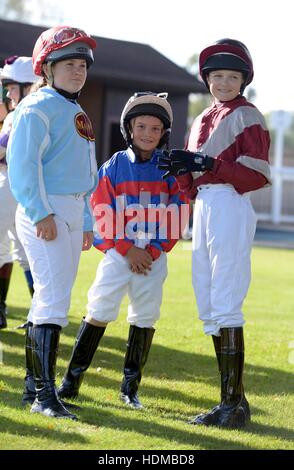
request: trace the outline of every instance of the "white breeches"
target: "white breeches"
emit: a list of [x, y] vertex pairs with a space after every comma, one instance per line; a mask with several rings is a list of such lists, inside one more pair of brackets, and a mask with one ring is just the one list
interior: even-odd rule
[[127, 258], [120, 255], [114, 248], [107, 251], [106, 255], [99, 264], [95, 280], [88, 292], [88, 301], [87, 310], [92, 318], [100, 322], [108, 322], [116, 320], [123, 297], [128, 293], [129, 301], [127, 321], [131, 324], [143, 328], [150, 328], [159, 319], [163, 285], [165, 279], [167, 275], [167, 263], [166, 254], [162, 253], [160, 257], [152, 263], [152, 269], [148, 272], [147, 276], [131, 272]]
[[52, 241], [46, 241], [36, 236], [36, 228], [26, 216], [22, 207], [18, 205], [16, 216], [16, 223], [17, 233], [23, 245], [30, 264], [32, 276], [34, 280], [34, 287], [35, 291], [30, 311], [27, 319], [35, 324], [41, 324], [50, 323], [59, 325], [64, 328], [68, 323], [67, 316], [70, 305], [71, 292], [76, 276], [82, 247], [83, 233], [84, 198], [71, 195], [49, 195], [48, 200], [54, 212], [54, 218], [57, 228], [57, 238]]
[[11, 192], [7, 175], [7, 169], [5, 165], [1, 164], [0, 167], [0, 231], [0, 268], [5, 264], [13, 261], [11, 250], [11, 245], [10, 240], [8, 236], [8, 231], [14, 226], [15, 220], [15, 213], [17, 204]]
[[17, 260], [25, 271], [30, 270], [25, 252], [17, 236], [15, 226], [15, 215], [17, 204], [11, 192], [8, 179], [6, 166], [0, 164], [0, 243], [0, 268], [5, 264]]
[[219, 336], [220, 328], [231, 327], [240, 327], [245, 323], [243, 318], [242, 305], [250, 284], [251, 272], [250, 254], [256, 227], [256, 217], [248, 195], [239, 195], [231, 185], [204, 185], [199, 187], [194, 210], [192, 252], [192, 267], [193, 285], [196, 297], [200, 319], [204, 322], [204, 330], [206, 334]]

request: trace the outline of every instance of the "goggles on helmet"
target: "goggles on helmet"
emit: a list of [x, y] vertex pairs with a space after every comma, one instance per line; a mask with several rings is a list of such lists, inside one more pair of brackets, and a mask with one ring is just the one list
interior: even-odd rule
[[48, 29], [42, 33], [36, 42], [33, 52], [33, 62], [34, 70], [37, 75], [42, 76], [43, 72], [42, 68], [43, 64], [49, 61], [55, 61], [70, 58], [81, 58], [86, 60], [88, 68], [93, 63], [94, 59], [92, 50], [96, 47], [96, 42], [92, 37], [88, 35], [81, 29], [68, 26], [58, 26]]

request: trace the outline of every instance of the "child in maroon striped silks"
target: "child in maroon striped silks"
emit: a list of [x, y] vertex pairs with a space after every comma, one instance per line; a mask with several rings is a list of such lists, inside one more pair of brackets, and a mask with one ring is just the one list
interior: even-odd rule
[[191, 199], [195, 199], [193, 221], [192, 266], [193, 284], [200, 318], [203, 322], [205, 334], [212, 336], [221, 378], [221, 403], [207, 413], [199, 414], [190, 424], [238, 428], [245, 426], [250, 419], [250, 409], [244, 393], [243, 383], [244, 349], [242, 304], [246, 296], [250, 282], [250, 256], [256, 225], [256, 216], [250, 201], [249, 193], [270, 184], [270, 169], [268, 159], [270, 140], [264, 119], [258, 109], [243, 96], [244, 89], [253, 80], [253, 63], [247, 47], [239, 41], [227, 38], [218, 41], [201, 52], [199, 59], [200, 74], [213, 98], [212, 106], [197, 117], [192, 127], [186, 150], [172, 150], [168, 157], [164, 156], [160, 159], [159, 168], [166, 171], [165, 176], [175, 175], [181, 190]]

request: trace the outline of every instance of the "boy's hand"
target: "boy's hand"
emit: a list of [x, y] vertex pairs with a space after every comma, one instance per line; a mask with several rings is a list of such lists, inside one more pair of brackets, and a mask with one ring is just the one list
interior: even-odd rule
[[86, 251], [90, 249], [92, 247], [94, 236], [92, 231], [88, 232], [84, 232], [83, 235], [83, 242], [82, 251]]
[[138, 274], [142, 274], [147, 275], [149, 270], [151, 270], [151, 267], [153, 260], [150, 254], [144, 249], [139, 248], [134, 246], [132, 246], [128, 251], [126, 255], [127, 258], [129, 262], [131, 271]]
[[47, 241], [51, 241], [55, 239], [57, 236], [57, 229], [53, 214], [50, 214], [36, 224], [36, 233], [37, 237], [41, 238]]
[[214, 164], [214, 158], [204, 155], [199, 152], [195, 153], [178, 149], [174, 149], [170, 151], [168, 157], [166, 154], [158, 159], [159, 163], [158, 168], [167, 171], [163, 176], [163, 179], [171, 175], [175, 176], [179, 176], [191, 172], [198, 172], [212, 169]]

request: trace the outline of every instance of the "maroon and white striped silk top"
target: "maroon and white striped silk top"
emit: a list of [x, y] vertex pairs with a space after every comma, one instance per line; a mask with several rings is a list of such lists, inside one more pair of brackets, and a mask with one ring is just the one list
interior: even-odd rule
[[187, 150], [194, 152], [201, 152], [216, 159], [212, 170], [201, 173], [190, 173], [177, 177], [177, 181], [181, 190], [191, 199], [196, 198], [198, 186], [204, 184], [223, 184], [227, 183], [233, 185], [237, 192], [241, 194], [259, 189], [271, 183], [270, 176], [269, 155], [270, 137], [264, 118], [257, 108], [242, 96], [231, 101], [216, 104], [205, 110], [194, 121], [188, 141]]

